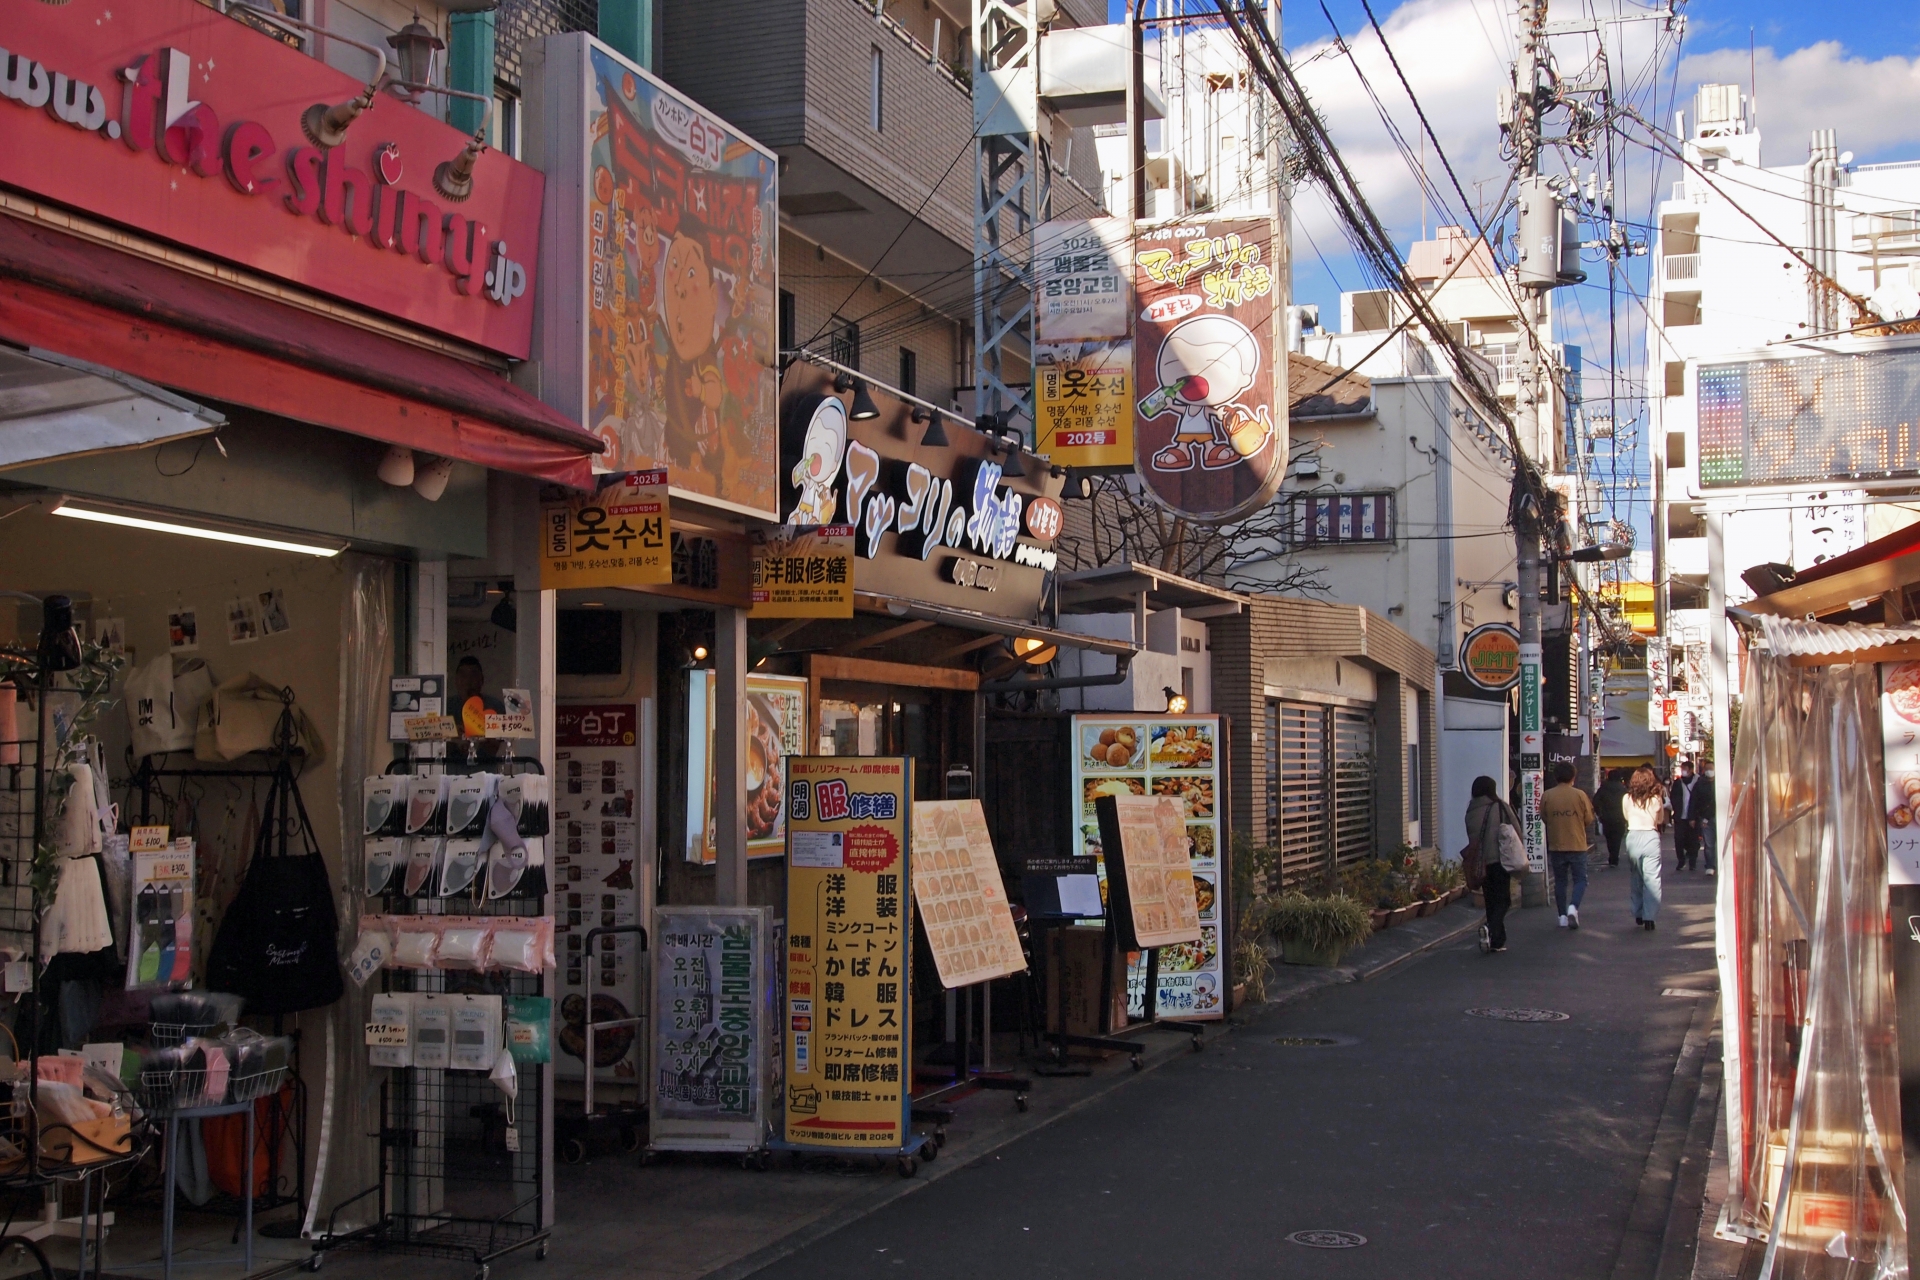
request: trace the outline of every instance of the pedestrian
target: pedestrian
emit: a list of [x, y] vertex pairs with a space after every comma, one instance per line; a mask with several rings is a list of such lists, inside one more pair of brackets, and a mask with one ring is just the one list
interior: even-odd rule
[[1575, 767], [1564, 761], [1554, 766], [1554, 785], [1545, 792], [1541, 802], [1541, 814], [1546, 830], [1546, 841], [1559, 927], [1577, 929], [1579, 925], [1579, 906], [1587, 885], [1587, 861], [1590, 828], [1596, 820], [1595, 810], [1586, 793], [1574, 785]]
[[1690, 761], [1681, 761], [1675, 778], [1668, 789], [1669, 813], [1673, 821], [1677, 871], [1691, 870], [1698, 856], [1699, 848], [1699, 836], [1697, 826], [1689, 816], [1690, 797], [1695, 784]]
[[1711, 760], [1703, 760], [1690, 795], [1689, 816], [1695, 823], [1700, 856], [1707, 877], [1715, 877], [1717, 861], [1717, 798]]
[[1636, 925], [1653, 931], [1661, 900], [1661, 878], [1662, 858], [1659, 833], [1667, 818], [1666, 804], [1658, 778], [1650, 766], [1641, 766], [1631, 777], [1623, 807], [1627, 828], [1625, 852], [1630, 875], [1630, 900]]
[[[1461, 854], [1468, 885], [1482, 890], [1487, 918], [1479, 933], [1479, 944], [1483, 953], [1507, 951], [1507, 937], [1504, 921], [1511, 904], [1512, 879], [1507, 849], [1518, 843], [1521, 849], [1519, 821], [1512, 807], [1498, 796], [1498, 784], [1492, 777], [1483, 775], [1473, 780], [1466, 824], [1469, 842]], [[1512, 831], [1511, 841], [1503, 841], [1503, 828]]]
[[1629, 770], [1618, 768], [1609, 771], [1594, 800], [1608, 851], [1608, 867], [1618, 867], [1626, 830], [1626, 820], [1621, 806], [1626, 794]]

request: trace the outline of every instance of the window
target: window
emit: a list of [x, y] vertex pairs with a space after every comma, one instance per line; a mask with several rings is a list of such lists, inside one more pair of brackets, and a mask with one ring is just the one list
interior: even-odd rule
[[1668, 431], [1667, 436], [1667, 464], [1670, 469], [1686, 467], [1686, 435], [1684, 431]]
[[780, 290], [778, 294], [778, 345], [782, 352], [795, 349], [797, 345], [797, 313], [796, 298], [794, 294], [785, 290]]
[[1701, 324], [1701, 294], [1697, 292], [1684, 293], [1668, 293], [1663, 300], [1663, 322], [1668, 328]]
[[899, 349], [899, 361], [897, 385], [899, 389], [910, 395], [917, 395], [917, 353], [905, 347]]
[[876, 46], [871, 48], [870, 67], [870, 126], [876, 133], [883, 130], [883, 55], [881, 49]]
[[1665, 392], [1666, 397], [1676, 397], [1685, 395], [1685, 361], [1667, 361], [1664, 366]]
[[522, 117], [521, 100], [517, 94], [505, 91], [496, 91], [493, 117], [490, 123], [491, 145], [497, 150], [511, 158], [521, 159], [522, 139]]
[[1394, 495], [1389, 493], [1334, 494], [1328, 493], [1295, 494], [1289, 498], [1288, 524], [1290, 540], [1296, 545], [1310, 545], [1344, 543], [1392, 543], [1396, 536]]
[[843, 320], [837, 316], [832, 320], [829, 344], [829, 358], [850, 369], [860, 370], [860, 336], [858, 323]]

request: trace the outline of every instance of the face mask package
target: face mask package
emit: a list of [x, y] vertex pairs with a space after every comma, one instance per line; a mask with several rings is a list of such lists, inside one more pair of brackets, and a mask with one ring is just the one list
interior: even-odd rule
[[410, 781], [404, 833], [409, 836], [445, 835], [448, 802], [452, 778], [444, 774], [430, 777], [411, 777]]
[[377, 897], [387, 892], [397, 870], [406, 866], [409, 856], [409, 840], [397, 837], [367, 837], [363, 843], [366, 877], [366, 894], [370, 897]]
[[456, 998], [432, 993], [415, 993], [412, 1013], [411, 1030], [413, 1066], [428, 1069], [445, 1069], [449, 1066], [452, 1024], [452, 1007], [449, 1002]]
[[413, 993], [391, 993], [372, 997], [369, 1004], [369, 1021], [366, 1034], [370, 1065], [377, 1067], [407, 1067], [413, 1065], [411, 1038], [415, 999]]
[[406, 897], [414, 897], [427, 892], [431, 886], [434, 874], [443, 861], [447, 840], [440, 836], [417, 836], [404, 841], [409, 847], [403, 893]]
[[487, 892], [491, 900], [513, 895], [537, 895], [547, 892], [546, 845], [551, 826], [551, 781], [542, 774], [523, 774], [500, 778], [496, 790], [496, 801], [482, 848], [488, 853]]
[[408, 803], [413, 779], [405, 775], [379, 775], [363, 779], [364, 822], [363, 834], [368, 837], [396, 837], [405, 834]]
[[547, 917], [397, 916], [362, 916], [358, 932], [364, 946], [391, 940], [389, 967], [406, 969], [541, 972], [553, 966], [553, 921]]
[[500, 1056], [502, 1029], [502, 999], [496, 995], [450, 995], [445, 998], [451, 1006], [452, 1045], [448, 1065], [453, 1070], [490, 1071]]

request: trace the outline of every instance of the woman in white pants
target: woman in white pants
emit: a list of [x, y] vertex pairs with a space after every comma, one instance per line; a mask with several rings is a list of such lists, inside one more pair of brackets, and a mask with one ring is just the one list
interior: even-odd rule
[[1622, 806], [1627, 826], [1623, 851], [1630, 871], [1630, 901], [1637, 926], [1653, 931], [1661, 902], [1661, 864], [1660, 831], [1666, 820], [1666, 804], [1658, 778], [1649, 766], [1641, 766], [1631, 777]]

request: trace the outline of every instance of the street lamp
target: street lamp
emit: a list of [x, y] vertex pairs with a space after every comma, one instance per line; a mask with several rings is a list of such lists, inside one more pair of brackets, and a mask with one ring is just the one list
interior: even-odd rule
[[413, 20], [386, 41], [394, 49], [400, 66], [401, 82], [391, 86], [396, 95], [412, 102], [418, 102], [423, 86], [432, 83], [436, 54], [446, 46], [416, 15]]

